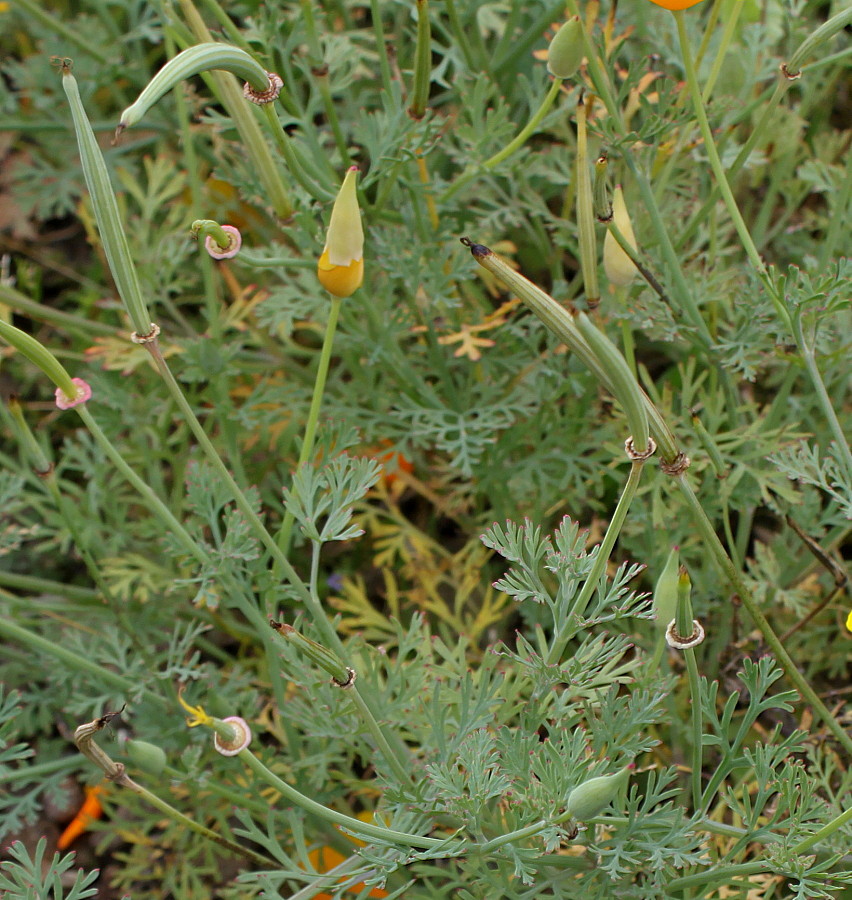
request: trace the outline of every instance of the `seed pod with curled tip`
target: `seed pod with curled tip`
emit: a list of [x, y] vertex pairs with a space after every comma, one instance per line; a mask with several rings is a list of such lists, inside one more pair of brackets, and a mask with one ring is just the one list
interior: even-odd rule
[[271, 75], [247, 53], [239, 48], [217, 42], [208, 42], [193, 46], [181, 52], [162, 67], [144, 89], [135, 102], [123, 111], [117, 130], [117, 134], [139, 122], [147, 112], [164, 94], [189, 77], [211, 70], [227, 70], [250, 84], [255, 90], [262, 93], [274, 88], [276, 83]]
[[547, 59], [547, 67], [549, 72], [557, 78], [564, 79], [572, 77], [577, 71], [582, 63], [584, 56], [583, 25], [579, 16], [574, 16], [562, 25], [549, 45]]
[[606, 808], [615, 798], [620, 790], [628, 781], [631, 773], [635, 766], [631, 763], [618, 772], [614, 774], [592, 778], [573, 789], [568, 796], [565, 806], [565, 811], [578, 821], [586, 821], [596, 816]]

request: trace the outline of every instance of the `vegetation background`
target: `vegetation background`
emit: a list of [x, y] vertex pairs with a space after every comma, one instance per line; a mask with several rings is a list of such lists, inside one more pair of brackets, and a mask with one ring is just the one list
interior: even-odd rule
[[[283, 2], [0, 2], [0, 320], [31, 335], [93, 389], [81, 415], [56, 409], [47, 377], [11, 346], [0, 344], [0, 679], [0, 827], [3, 837], [0, 890], [15, 898], [380, 897], [850, 898], [850, 605], [844, 557], [852, 511], [849, 405], [850, 20], [848, 3], [812, 0], [708, 0], [676, 15], [647, 0], [588, 2]], [[529, 311], [523, 291], [478, 266], [458, 238], [484, 244], [612, 341], [692, 462], [683, 477], [628, 463], [625, 398], [595, 374], [567, 339]], [[117, 196], [121, 226], [174, 386], [131, 333], [82, 166], [57, 57], [68, 58]], [[181, 83], [114, 142], [118, 119], [168, 58], [210, 39], [243, 49], [284, 80], [273, 113], [234, 102], [232, 76], [208, 70]], [[355, 164], [366, 236], [364, 285], [347, 300], [332, 299], [315, 277], [332, 203], [348, 166]], [[607, 192], [622, 184], [647, 279], [614, 285], [602, 263], [605, 225], [596, 224], [596, 250], [576, 206], [601, 152], [608, 153]], [[223, 848], [141, 795], [112, 784], [71, 743], [76, 726], [122, 709], [98, 741], [152, 794], [231, 843]], [[209, 717], [243, 716], [255, 736], [237, 760], [219, 757], [205, 728], [188, 728], [181, 702]], [[578, 14], [588, 37], [575, 74], [554, 80], [545, 62], [554, 29]], [[214, 262], [190, 231], [197, 219], [238, 226], [244, 246], [235, 258]], [[731, 219], [689, 83], [683, 39], [691, 49], [714, 143], [744, 225]], [[564, 818], [576, 787], [634, 765], [586, 822]], [[661, 631], [675, 611], [704, 623], [706, 641], [684, 653], [667, 648]], [[52, 853], [91, 786], [101, 817], [68, 850]], [[375, 826], [360, 832], [289, 797], [281, 780], [329, 810]], [[806, 47], [798, 81], [778, 71], [828, 21], [841, 25]], [[322, 665], [355, 668], [358, 692], [337, 689]], [[317, 645], [271, 632], [266, 617], [290, 623]], [[322, 403], [314, 441], [305, 436], [315, 396]], [[216, 452], [240, 488], [238, 499], [209, 451]], [[588, 147], [578, 136], [578, 108], [588, 118]]]

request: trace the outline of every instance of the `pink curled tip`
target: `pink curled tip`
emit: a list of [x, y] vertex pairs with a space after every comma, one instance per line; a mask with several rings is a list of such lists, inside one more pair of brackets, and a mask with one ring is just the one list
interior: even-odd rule
[[92, 390], [89, 384], [82, 379], [76, 377], [71, 380], [77, 389], [76, 396], [70, 399], [60, 388], [56, 388], [55, 393], [55, 398], [56, 406], [61, 410], [65, 410], [73, 408], [84, 403], [90, 399], [92, 395]]
[[216, 259], [223, 259], [232, 258], [237, 255], [241, 247], [242, 240], [240, 232], [236, 227], [228, 225], [223, 225], [221, 229], [230, 236], [230, 241], [228, 247], [223, 250], [218, 244], [212, 236], [208, 235], [205, 240], [205, 247], [210, 256]]

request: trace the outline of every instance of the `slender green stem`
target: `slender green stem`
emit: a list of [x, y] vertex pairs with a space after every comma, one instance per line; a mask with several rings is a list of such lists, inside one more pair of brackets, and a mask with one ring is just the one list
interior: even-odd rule
[[331, 92], [329, 76], [327, 70], [322, 70], [316, 77], [327, 119], [332, 131], [343, 166], [347, 169], [352, 164], [347, 142], [343, 132]]
[[382, 5], [381, 0], [370, 0], [371, 16], [375, 37], [383, 90], [392, 97], [392, 86], [393, 82], [382, 20]]
[[782, 320], [791, 328], [790, 317], [769, 278], [767, 269], [756, 248], [732, 192], [716, 148], [712, 132], [703, 103], [688, 39], [683, 11], [674, 11], [688, 87], [708, 158], [726, 207], [748, 258], [756, 272], [763, 282]]
[[14, 0], [14, 4], [26, 12], [28, 16], [35, 20], [45, 28], [58, 35], [102, 64], [107, 64], [110, 60], [97, 47], [81, 28], [74, 28], [66, 24], [46, 11], [45, 4], [34, 2], [30, 0]]
[[852, 453], [845, 433], [840, 423], [816, 362], [813, 346], [805, 338], [802, 327], [801, 316], [797, 314], [793, 319], [793, 325], [794, 333], [813, 386], [838, 448], [843, 457], [847, 472], [852, 478]]
[[789, 679], [847, 752], [852, 755], [852, 738], [831, 713], [801, 673], [773, 630], [751, 593], [740, 572], [734, 567], [705, 512], [685, 475], [681, 474], [677, 479], [679, 488], [693, 514], [694, 519], [704, 539], [706, 549], [713, 557], [738, 596]]
[[320, 64], [323, 58], [322, 49], [319, 38], [312, 4], [312, 0], [300, 0], [301, 14], [302, 12], [301, 20], [304, 26], [308, 46], [310, 63], [315, 66]]
[[[6, 617], [0, 617], [0, 634], [32, 649], [38, 657], [50, 657], [60, 661], [71, 669], [96, 676], [101, 682], [123, 693], [133, 693], [139, 689], [138, 682], [120, 675], [62, 645], [55, 637], [48, 639], [16, 624]], [[169, 706], [169, 701], [147, 688], [143, 688], [146, 698], [161, 706]], [[34, 665], [35, 669], [47, 667], [49, 663], [43, 658], [40, 663]]]
[[582, 617], [594, 591], [598, 588], [601, 578], [605, 572], [609, 557], [626, 518], [629, 508], [639, 486], [644, 465], [644, 459], [632, 462], [628, 478], [605, 535], [600, 545], [590, 572], [572, 608], [565, 617], [565, 621], [557, 624], [556, 632], [546, 660], [547, 664], [552, 665], [560, 661], [569, 640], [576, 630], [578, 622]]
[[119, 328], [49, 307], [27, 297], [6, 284], [0, 283], [0, 304], [5, 304], [17, 312], [23, 312], [37, 320], [65, 327], [85, 335], [117, 336], [122, 333]]
[[686, 666], [691, 710], [692, 738], [692, 769], [691, 776], [693, 807], [696, 811], [701, 808], [702, 788], [702, 738], [703, 730], [700, 685], [700, 678], [694, 649], [688, 648], [683, 651]]
[[74, 408], [98, 444], [114, 465], [143, 497], [151, 510], [174, 534], [190, 555], [200, 562], [206, 561], [206, 555], [174, 515], [146, 482], [141, 479], [127, 463], [102, 431], [88, 410], [86, 404]]
[[[726, 17], [722, 38], [710, 73], [705, 84], [702, 97], [705, 104], [709, 101], [725, 60], [728, 49], [735, 33], [740, 13], [744, 5], [741, 1], [733, 4]], [[696, 65], [700, 64], [706, 42], [712, 32], [712, 26], [708, 22], [707, 30], [698, 55]], [[718, 13], [720, 4], [718, 2], [713, 13]]]
[[417, 33], [415, 49], [413, 81], [409, 111], [413, 119], [421, 119], [425, 114], [428, 98], [431, 79], [431, 33], [428, 0], [416, 0], [417, 18]]
[[717, 866], [710, 870], [704, 867], [696, 874], [676, 878], [669, 882], [666, 887], [667, 893], [671, 896], [676, 896], [675, 892], [697, 888], [704, 892], [702, 896], [707, 896], [707, 892], [714, 886], [733, 881], [738, 878], [746, 878], [751, 875], [765, 873], [768, 869], [768, 864], [764, 862], [755, 862], [735, 865]]
[[852, 820], [852, 806], [837, 816], [816, 832], [808, 837], [797, 843], [792, 849], [792, 853], [799, 855], [805, 853], [820, 841], [829, 836], [848, 823]]
[[434, 849], [445, 845], [449, 851], [452, 847], [450, 838], [445, 840], [409, 834], [370, 824], [327, 807], [302, 794], [267, 768], [247, 747], [238, 753], [239, 757], [255, 775], [280, 792], [286, 801], [331, 823], [344, 827], [363, 839], [370, 840], [374, 838], [383, 842], [392, 842], [405, 846], [426, 849]]
[[[412, 779], [410, 768], [403, 764], [398, 754], [393, 751], [382, 728], [358, 690], [350, 690], [355, 686], [355, 682], [348, 688], [341, 687], [341, 690], [349, 691], [354, 705], [358, 711], [382, 754], [398, 780], [402, 783], [411, 783]], [[320, 607], [320, 600], [317, 592], [318, 572], [322, 545], [318, 542], [313, 542], [312, 551], [310, 586], [311, 595], [316, 605]], [[341, 661], [337, 660], [343, 670], [333, 676], [338, 684], [343, 684], [346, 680], [345, 667]], [[328, 652], [323, 648], [322, 653]]]
[[270, 132], [283, 157], [291, 174], [310, 196], [321, 202], [326, 202], [332, 199], [334, 195], [312, 180], [305, 171], [292, 145], [291, 138], [284, 130], [273, 103], [266, 103], [262, 108], [265, 113]]
[[0, 586], [36, 593], [53, 594], [73, 600], [86, 601], [94, 601], [98, 599], [98, 593], [94, 589], [70, 585], [34, 576], [15, 573], [0, 569]]
[[[322, 403], [341, 306], [341, 299], [330, 294], [331, 304], [322, 347], [318, 364], [311, 404], [306, 423], [305, 430], [297, 466], [305, 465], [312, 456]], [[277, 537], [277, 546], [286, 557], [289, 553], [294, 519], [293, 514], [287, 510]]]
[[[280, 176], [278, 168], [265, 141], [260, 127], [233, 76], [228, 73], [213, 71], [209, 75], [220, 91], [222, 100], [236, 127], [251, 159], [259, 180], [263, 184], [268, 201], [279, 218], [286, 219], [292, 215], [294, 208], [287, 188]], [[191, 0], [179, 0], [181, 9], [197, 41], [210, 42], [213, 38]]]
[[554, 79], [548, 92], [537, 111], [533, 115], [529, 121], [513, 140], [502, 149], [484, 162], [468, 167], [441, 195], [440, 200], [444, 201], [477, 176], [484, 170], [489, 170], [498, 165], [520, 148], [537, 128], [549, 110], [560, 90], [562, 83], [561, 79]]

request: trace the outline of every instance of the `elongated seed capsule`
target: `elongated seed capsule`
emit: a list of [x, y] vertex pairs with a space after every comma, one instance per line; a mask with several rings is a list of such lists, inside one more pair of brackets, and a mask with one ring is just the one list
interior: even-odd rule
[[671, 550], [661, 573], [656, 583], [653, 594], [652, 607], [656, 617], [654, 623], [655, 627], [660, 631], [665, 632], [676, 613], [678, 596], [678, 581], [679, 547], [675, 546]]
[[[493, 274], [528, 306], [539, 319], [582, 360], [604, 387], [614, 393], [610, 376], [579, 330], [572, 313], [548, 294], [511, 267], [508, 263], [486, 246], [464, 237], [460, 241], [468, 248], [478, 264]], [[680, 452], [677, 442], [662, 416], [650, 399], [640, 391], [648, 416], [653, 424], [654, 437], [664, 458], [668, 460], [676, 460]], [[638, 450], [644, 449], [636, 439], [633, 446]]]
[[620, 790], [628, 781], [634, 765], [630, 764], [618, 772], [610, 775], [595, 777], [581, 784], [570, 792], [565, 805], [565, 810], [575, 819], [582, 822], [592, 818], [604, 810], [615, 798]]
[[581, 268], [584, 282], [587, 303], [590, 309], [594, 309], [600, 302], [600, 295], [597, 273], [598, 259], [594, 221], [592, 188], [589, 170], [585, 102], [581, 99], [577, 108], [576, 198], [576, 209]]
[[211, 42], [196, 45], [183, 51], [163, 66], [147, 85], [134, 103], [123, 111], [117, 130], [117, 134], [140, 121], [151, 107], [167, 92], [183, 81], [190, 77], [211, 69], [226, 70], [247, 82], [257, 91], [264, 92], [272, 87], [271, 79], [263, 67], [242, 49], [225, 44]]
[[644, 395], [636, 379], [619, 350], [588, 318], [583, 312], [577, 315], [577, 327], [608, 374], [612, 392], [624, 410], [635, 450], [641, 453], [648, 449], [649, 427]]
[[82, 103], [76, 80], [68, 68], [63, 68], [63, 88], [69, 100], [85, 179], [90, 195], [99, 233], [110, 271], [126, 310], [136, 332], [140, 335], [148, 335], [152, 323], [144, 300], [119, 214], [117, 202], [111, 184], [107, 167]]

